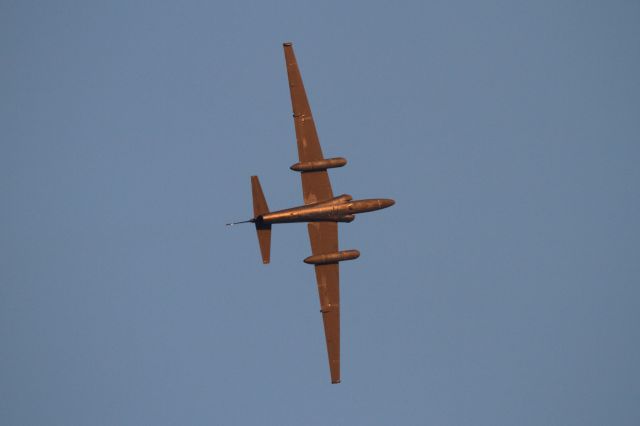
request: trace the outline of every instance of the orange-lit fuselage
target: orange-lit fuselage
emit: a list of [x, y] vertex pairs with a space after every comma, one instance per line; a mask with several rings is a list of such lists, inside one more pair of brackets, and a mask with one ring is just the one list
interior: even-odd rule
[[266, 224], [283, 223], [308, 222], [326, 221], [345, 222], [351, 222], [356, 214], [377, 210], [392, 206], [395, 202], [390, 199], [376, 199], [354, 200], [348, 195], [343, 195], [326, 201], [267, 213], [258, 217], [254, 218], [254, 221]]

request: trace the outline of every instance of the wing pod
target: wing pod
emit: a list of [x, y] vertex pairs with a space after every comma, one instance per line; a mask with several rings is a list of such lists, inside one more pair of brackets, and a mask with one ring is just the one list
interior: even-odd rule
[[360, 255], [359, 250], [345, 250], [336, 252], [316, 255], [310, 256], [304, 259], [304, 262], [308, 264], [321, 265], [331, 263], [336, 263], [342, 261], [352, 260], [357, 259]]
[[301, 172], [322, 171], [330, 168], [334, 168], [341, 167], [347, 164], [347, 159], [340, 157], [325, 159], [315, 161], [299, 162], [291, 166], [290, 169], [294, 171]]

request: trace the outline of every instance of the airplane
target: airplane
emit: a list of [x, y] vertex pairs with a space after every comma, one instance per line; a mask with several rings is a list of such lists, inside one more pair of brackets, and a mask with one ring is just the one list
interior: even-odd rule
[[393, 199], [374, 199], [354, 200], [348, 193], [334, 197], [327, 169], [345, 166], [347, 161], [344, 157], [324, 158], [291, 41], [283, 44], [291, 98], [299, 159], [290, 169], [301, 173], [304, 205], [277, 211], [270, 211], [257, 176], [251, 177], [254, 218], [245, 221], [226, 224], [254, 223], [256, 229], [263, 263], [267, 265], [270, 261], [271, 228], [273, 224], [307, 222], [312, 255], [304, 259], [305, 263], [314, 265], [324, 326], [331, 380], [333, 384], [340, 383], [340, 315], [339, 292], [339, 262], [356, 259], [361, 254], [356, 250], [338, 250], [338, 222], [352, 222], [357, 214], [386, 208], [396, 204]]

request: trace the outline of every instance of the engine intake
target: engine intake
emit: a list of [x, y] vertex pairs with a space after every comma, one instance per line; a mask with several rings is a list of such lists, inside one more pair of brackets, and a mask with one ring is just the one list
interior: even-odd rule
[[346, 250], [342, 251], [334, 252], [332, 253], [322, 254], [310, 256], [304, 259], [304, 262], [308, 264], [320, 265], [332, 263], [336, 263], [342, 261], [352, 260], [357, 259], [360, 255], [359, 250]]
[[330, 168], [334, 168], [341, 167], [347, 164], [347, 159], [340, 157], [325, 159], [321, 160], [304, 162], [299, 162], [291, 166], [290, 169], [294, 171], [301, 172], [322, 171]]
[[339, 222], [343, 222], [348, 223], [352, 222], [355, 218], [355, 215], [349, 214], [351, 215], [344, 215], [339, 217], [336, 221]]

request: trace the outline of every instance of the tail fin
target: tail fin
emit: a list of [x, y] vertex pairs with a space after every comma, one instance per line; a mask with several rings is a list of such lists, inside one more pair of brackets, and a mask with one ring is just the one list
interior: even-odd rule
[[261, 187], [259, 180], [257, 176], [252, 176], [251, 179], [252, 189], [253, 207], [255, 224], [262, 258], [264, 264], [268, 264], [270, 260], [271, 224], [266, 224], [262, 223], [261, 218], [262, 215], [269, 212], [268, 206]]

